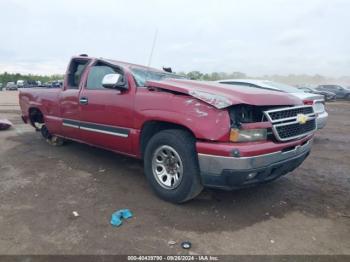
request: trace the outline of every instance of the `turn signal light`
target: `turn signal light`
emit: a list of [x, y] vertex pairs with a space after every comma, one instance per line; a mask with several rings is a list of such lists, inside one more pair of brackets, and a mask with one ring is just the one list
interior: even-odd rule
[[313, 105], [314, 101], [312, 100], [303, 100], [304, 105]]

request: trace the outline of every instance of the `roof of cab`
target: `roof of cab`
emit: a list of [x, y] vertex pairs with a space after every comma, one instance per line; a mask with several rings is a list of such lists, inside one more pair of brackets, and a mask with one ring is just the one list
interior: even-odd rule
[[146, 66], [137, 64], [120, 61], [112, 59], [102, 58], [103, 57], [96, 58], [98, 57], [93, 57], [83, 54], [81, 55], [72, 57], [74, 58], [72, 59], [88, 59], [105, 61], [108, 63], [119, 66], [123, 67], [132, 68], [138, 68], [146, 70], [150, 70], [164, 73], [164, 71], [159, 69]]

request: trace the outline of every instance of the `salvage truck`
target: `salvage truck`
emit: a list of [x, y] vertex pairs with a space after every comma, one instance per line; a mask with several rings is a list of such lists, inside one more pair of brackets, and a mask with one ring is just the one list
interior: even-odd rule
[[66, 73], [63, 86], [57, 89], [21, 89], [19, 95], [23, 122], [29, 123], [39, 131], [46, 140], [55, 145], [61, 144], [66, 140], [72, 140], [109, 150], [136, 158], [143, 159], [145, 176], [155, 193], [162, 199], [176, 203], [188, 201], [198, 195], [204, 187], [208, 187], [232, 190], [268, 182], [292, 171], [300, 165], [310, 153], [313, 135], [316, 129], [316, 117], [312, 106], [303, 104], [302, 100], [286, 93], [248, 87], [242, 88], [218, 83], [188, 80], [177, 75], [148, 67], [106, 59], [89, 57], [85, 55], [72, 57]]

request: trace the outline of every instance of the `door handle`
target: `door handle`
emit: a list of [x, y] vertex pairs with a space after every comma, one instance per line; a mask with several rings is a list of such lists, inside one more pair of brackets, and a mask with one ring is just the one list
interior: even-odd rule
[[79, 100], [80, 104], [84, 105], [88, 104], [88, 98], [86, 97], [81, 97]]

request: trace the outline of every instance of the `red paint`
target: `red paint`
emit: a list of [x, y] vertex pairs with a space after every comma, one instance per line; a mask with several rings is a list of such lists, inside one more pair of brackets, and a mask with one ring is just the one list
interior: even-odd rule
[[302, 139], [291, 141], [290, 142], [278, 143], [271, 141], [262, 141], [242, 143], [219, 143], [197, 142], [196, 146], [198, 153], [214, 155], [223, 156], [232, 156], [233, 149], [238, 149], [241, 157], [246, 157], [255, 156], [277, 152], [290, 147], [294, 147], [302, 144], [306, 141], [310, 140], [314, 135], [310, 135]]
[[241, 129], [248, 129], [246, 130], [253, 129], [265, 129], [272, 128], [272, 124], [269, 122], [258, 122], [256, 123], [242, 123], [241, 125]]
[[[189, 95], [191, 90], [203, 91], [226, 97], [233, 104], [266, 105], [298, 105], [303, 104], [300, 100], [287, 94], [259, 89], [248, 89], [236, 90], [223, 84], [184, 80], [150, 81], [145, 85], [156, 88], [137, 87], [130, 70], [133, 67], [144, 67], [126, 63], [109, 60], [108, 61], [122, 68], [128, 81], [128, 90], [122, 91], [111, 89], [90, 90], [86, 89], [85, 85], [89, 69], [98, 59], [78, 57], [81, 59], [89, 59], [88, 66], [82, 75], [79, 89], [69, 89], [67, 76], [62, 89], [20, 89], [20, 103], [23, 119], [29, 119], [29, 109], [34, 108], [38, 109], [43, 113], [47, 127], [52, 134], [64, 137], [136, 157], [140, 157], [140, 134], [145, 124], [150, 121], [161, 121], [180, 125], [191, 131], [197, 140], [197, 151], [202, 153], [228, 156], [234, 148], [239, 149], [242, 156], [248, 156], [269, 153], [290, 146], [300, 144], [308, 138], [286, 143], [275, 143], [271, 141], [265, 141], [250, 143], [229, 143], [230, 119], [227, 109], [218, 109]], [[129, 133], [128, 137], [121, 137], [88, 131], [82, 129], [63, 126], [63, 119], [67, 119], [113, 127], [128, 129]], [[243, 124], [243, 128], [266, 128], [271, 127], [270, 123]], [[78, 100], [83, 97], [88, 99], [88, 105], [81, 105]]]

